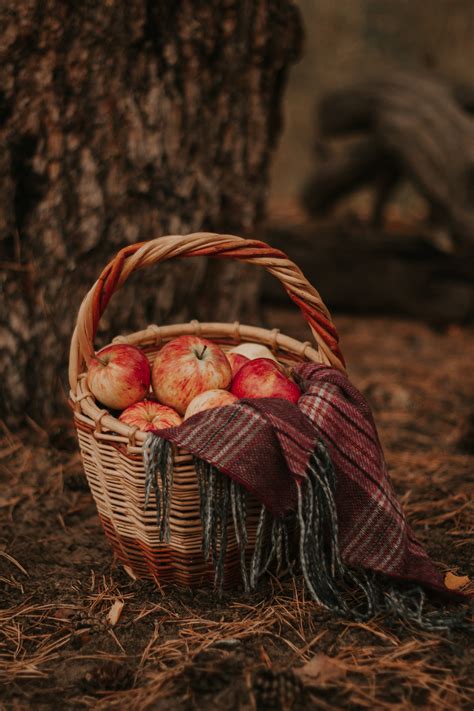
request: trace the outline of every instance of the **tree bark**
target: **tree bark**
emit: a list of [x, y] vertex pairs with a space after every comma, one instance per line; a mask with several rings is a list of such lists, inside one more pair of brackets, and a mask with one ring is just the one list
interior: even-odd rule
[[[66, 400], [64, 381], [70, 335], [80, 301], [104, 264], [123, 245], [169, 233], [177, 234], [198, 230], [250, 232], [262, 215], [270, 156], [280, 129], [280, 103], [288, 66], [297, 56], [301, 40], [300, 18], [292, 0], [198, 0], [140, 0], [69, 3], [52, 0], [7, 0], [0, 10], [0, 176], [2, 183], [0, 198], [0, 366], [3, 393], [0, 416], [15, 421], [26, 411], [35, 418], [49, 418], [61, 410]], [[198, 317], [229, 319], [251, 315], [255, 305], [255, 280], [235, 264], [214, 266], [185, 259], [139, 275], [110, 304], [104, 325], [113, 334], [139, 329], [149, 324]]]

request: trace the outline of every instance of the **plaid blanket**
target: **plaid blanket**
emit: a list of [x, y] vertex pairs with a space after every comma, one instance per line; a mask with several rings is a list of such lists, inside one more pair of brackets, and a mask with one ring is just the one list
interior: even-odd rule
[[[451, 598], [463, 598], [448, 591], [438, 570], [415, 538], [393, 489], [369, 405], [364, 398], [342, 373], [326, 365], [304, 364], [295, 368], [293, 373], [303, 392], [297, 406], [280, 399], [250, 399], [193, 416], [179, 427], [162, 430], [147, 441], [148, 497], [153, 484], [157, 498], [156, 468], [162, 471], [164, 500], [171, 484], [165, 476], [166, 460], [172, 461], [161, 445], [164, 441], [172, 442], [193, 453], [199, 465], [202, 499], [208, 486], [213, 496], [220, 489], [220, 502], [201, 500], [206, 552], [213, 548], [208, 536], [220, 525], [212, 518], [221, 515], [221, 531], [230, 509], [241, 538], [245, 538], [244, 526], [238, 524], [239, 501], [234, 500], [237, 489], [250, 491], [262, 504], [262, 525], [266, 514], [274, 521], [271, 537], [273, 553], [280, 557], [285, 523], [296, 518], [300, 528], [300, 562], [312, 596], [328, 607], [341, 606], [337, 579], [356, 582], [373, 601], [373, 574], [383, 574], [399, 581], [411, 582]], [[264, 567], [261, 552], [249, 576], [255, 581]], [[166, 515], [166, 500], [160, 513], [162, 531]], [[227, 483], [216, 483], [211, 480], [219, 475]], [[225, 486], [230, 486], [226, 503]]]

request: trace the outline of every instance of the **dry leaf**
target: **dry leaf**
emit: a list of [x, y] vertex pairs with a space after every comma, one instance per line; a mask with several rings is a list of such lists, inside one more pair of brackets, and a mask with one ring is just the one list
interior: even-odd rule
[[89, 642], [91, 637], [89, 629], [86, 629], [82, 630], [77, 630], [75, 638], [81, 646], [85, 645]]
[[5, 508], [13, 506], [15, 506], [21, 501], [22, 497], [21, 496], [18, 496], [14, 497], [9, 497], [11, 498], [4, 497], [0, 497], [0, 508]]
[[259, 654], [261, 661], [265, 664], [267, 668], [271, 669], [272, 665], [271, 660], [263, 644], [261, 644], [259, 652]]
[[458, 576], [450, 572], [445, 575], [444, 582], [445, 586], [450, 590], [456, 591], [460, 590], [466, 586], [470, 583], [470, 578], [467, 576]]
[[129, 566], [125, 565], [123, 565], [123, 567], [124, 571], [128, 574], [130, 578], [135, 581], [138, 579], [134, 572], [133, 571]]
[[71, 608], [59, 607], [52, 615], [55, 619], [60, 620], [67, 620], [72, 617], [75, 613], [75, 610]]
[[345, 676], [346, 672], [344, 666], [335, 659], [328, 656], [322, 653], [318, 653], [302, 667], [293, 670], [295, 674], [299, 677], [304, 684], [313, 685], [323, 685], [329, 682]]
[[107, 616], [109, 622], [111, 626], [115, 626], [119, 620], [125, 603], [122, 600], [116, 599], [111, 607]]

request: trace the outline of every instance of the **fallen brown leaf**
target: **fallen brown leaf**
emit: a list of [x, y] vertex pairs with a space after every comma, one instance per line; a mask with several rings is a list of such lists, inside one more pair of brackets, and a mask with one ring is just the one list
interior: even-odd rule
[[123, 565], [123, 569], [132, 580], [136, 581], [138, 578], [130, 567], [126, 565]]
[[260, 658], [267, 668], [271, 669], [272, 665], [271, 660], [263, 644], [261, 644], [259, 654], [260, 654]]
[[125, 603], [122, 600], [116, 599], [112, 605], [107, 616], [109, 622], [112, 627], [116, 625], [120, 618]]
[[328, 656], [322, 653], [318, 653], [303, 666], [292, 671], [299, 677], [304, 684], [311, 685], [323, 685], [327, 683], [346, 676], [346, 670], [343, 664], [339, 663], [336, 659]]
[[53, 618], [60, 620], [66, 620], [70, 618], [74, 615], [75, 610], [71, 608], [59, 607], [52, 615]]
[[22, 500], [22, 496], [17, 496], [15, 497], [9, 497], [11, 498], [4, 497], [0, 497], [0, 508], [6, 508], [11, 506], [15, 506]]
[[453, 572], [449, 572], [445, 575], [444, 582], [447, 588], [454, 591], [462, 589], [470, 583], [470, 578], [467, 576], [458, 576], [452, 573]]

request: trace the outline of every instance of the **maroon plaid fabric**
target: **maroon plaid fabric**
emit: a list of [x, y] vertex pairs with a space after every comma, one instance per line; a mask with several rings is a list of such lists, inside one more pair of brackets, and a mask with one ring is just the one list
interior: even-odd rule
[[324, 441], [337, 475], [336, 504], [339, 529], [339, 547], [346, 565], [373, 570], [403, 581], [412, 581], [452, 597], [445, 586], [441, 575], [413, 534], [391, 484], [370, 408], [364, 398], [342, 373], [325, 365], [305, 364], [295, 368], [295, 375], [299, 380], [304, 393], [296, 406], [284, 400], [270, 398], [243, 400], [233, 405], [197, 414], [178, 427], [160, 431], [161, 436], [184, 448], [238, 482], [259, 499], [276, 518], [297, 509], [297, 488], [305, 478], [309, 459], [319, 439]]

